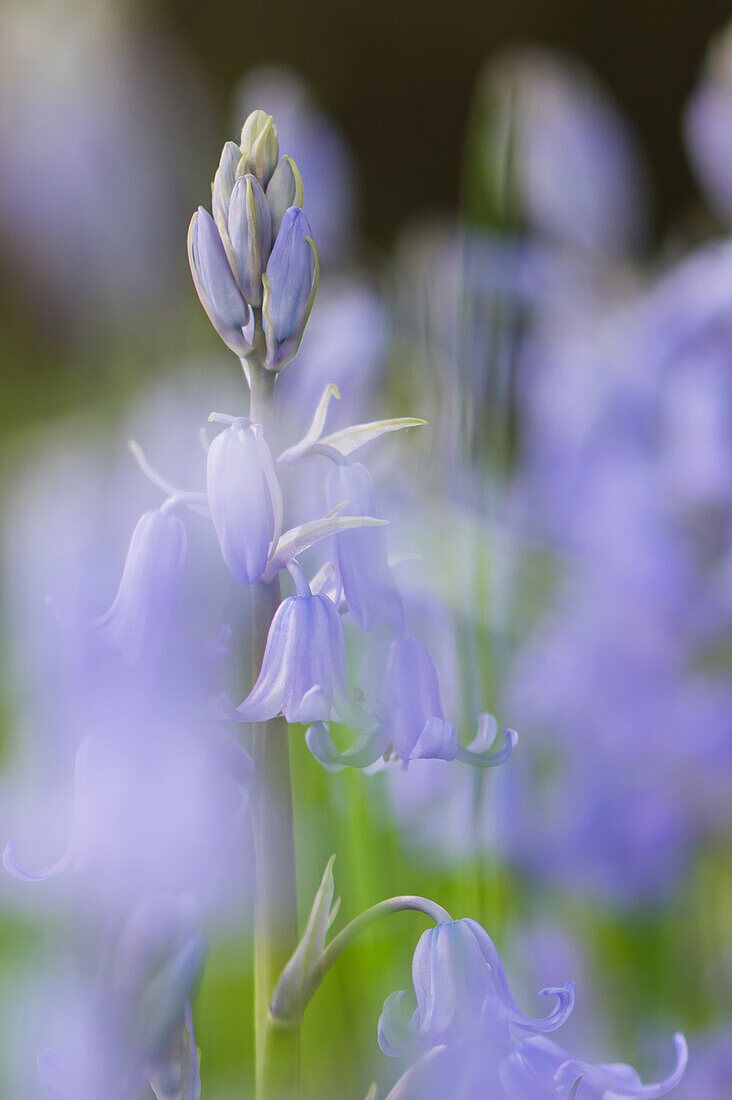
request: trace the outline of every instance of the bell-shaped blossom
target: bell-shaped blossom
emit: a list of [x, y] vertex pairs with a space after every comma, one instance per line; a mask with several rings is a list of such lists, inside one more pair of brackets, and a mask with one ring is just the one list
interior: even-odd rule
[[267, 265], [264, 281], [263, 322], [267, 348], [266, 365], [270, 370], [281, 370], [297, 353], [316, 294], [319, 272], [317, 256], [308, 221], [302, 210], [292, 206], [285, 213]]
[[232, 574], [241, 584], [252, 585], [264, 574], [271, 547], [278, 540], [282, 523], [282, 496], [272, 457], [260, 425], [253, 424], [245, 418], [235, 418], [230, 425], [213, 440], [208, 450], [207, 467], [207, 493], [211, 516], [225, 562]]
[[480, 717], [478, 737], [468, 749], [459, 743], [454, 727], [443, 716], [437, 671], [429, 651], [413, 637], [401, 636], [390, 642], [376, 642], [367, 652], [362, 666], [360, 679], [365, 695], [367, 708], [380, 725], [385, 743], [391, 746], [392, 753], [406, 765], [410, 760], [420, 758], [455, 760], [481, 767], [497, 766], [506, 760], [517, 740], [515, 731], [505, 730], [505, 745], [496, 752], [488, 751], [495, 732], [493, 721], [487, 714]]
[[129, 547], [117, 593], [108, 611], [94, 622], [104, 643], [118, 649], [127, 664], [156, 660], [174, 629], [178, 606], [178, 599], [186, 557], [187, 543], [186, 529], [180, 518], [164, 507], [144, 513], [135, 527]]
[[190, 224], [188, 238], [189, 261], [194, 282], [199, 298], [212, 324], [226, 345], [241, 358], [247, 356], [252, 351], [253, 325], [253, 314], [250, 304], [245, 300], [233, 274], [222, 238], [213, 219], [203, 207], [199, 207]]
[[566, 1021], [574, 1007], [574, 991], [572, 983], [542, 990], [541, 995], [557, 997], [557, 1006], [547, 1017], [536, 1019], [525, 1015], [513, 1000], [499, 954], [487, 932], [474, 919], [461, 920], [439, 924], [423, 933], [418, 943], [413, 960], [413, 981], [417, 1007], [411, 1019], [405, 1020], [401, 1007], [405, 992], [394, 993], [386, 1000], [379, 1024], [379, 1045], [388, 1056], [397, 1057], [464, 1040], [476, 1032], [487, 1017], [491, 1017], [493, 1030], [506, 1042], [556, 1030]]
[[[368, 632], [383, 625], [400, 634], [404, 628], [404, 609], [389, 566], [386, 536], [383, 528], [372, 527], [343, 532], [335, 541], [335, 560], [348, 606], [364, 632]], [[362, 464], [337, 464], [330, 472], [326, 484], [327, 505], [332, 508], [345, 500], [347, 504], [341, 514], [379, 516], [374, 484], [370, 474]]]
[[262, 278], [270, 253], [272, 241], [272, 221], [269, 207], [262, 187], [255, 176], [248, 174], [237, 178], [230, 197], [227, 226], [233, 272], [244, 298], [254, 308], [262, 306]]
[[349, 693], [344, 629], [337, 608], [327, 596], [320, 594], [313, 595], [307, 592], [284, 599], [275, 613], [269, 631], [259, 676], [250, 693], [236, 709], [224, 695], [213, 702], [217, 715], [237, 721], [263, 722], [282, 715], [292, 724], [329, 721], [334, 711], [343, 721], [363, 723], [363, 718]]

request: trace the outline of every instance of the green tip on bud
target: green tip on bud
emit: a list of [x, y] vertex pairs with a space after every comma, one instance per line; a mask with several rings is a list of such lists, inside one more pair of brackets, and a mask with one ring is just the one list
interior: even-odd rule
[[304, 196], [302, 179], [298, 168], [294, 160], [289, 155], [281, 158], [266, 189], [266, 196], [272, 217], [273, 239], [277, 235], [286, 210], [293, 206], [302, 208]]
[[279, 156], [279, 144], [277, 128], [272, 117], [261, 110], [256, 110], [250, 114], [243, 126], [240, 145], [241, 157], [236, 172], [237, 176], [252, 174], [257, 178], [263, 188], [267, 187], [276, 168]]

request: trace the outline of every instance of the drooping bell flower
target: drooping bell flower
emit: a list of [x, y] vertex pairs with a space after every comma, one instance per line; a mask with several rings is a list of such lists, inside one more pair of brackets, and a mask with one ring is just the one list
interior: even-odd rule
[[317, 256], [308, 221], [302, 210], [291, 206], [284, 214], [267, 266], [264, 278], [264, 294], [262, 314], [267, 351], [266, 368], [277, 371], [283, 368], [297, 353], [316, 294], [319, 272]]
[[289, 723], [327, 722], [334, 712], [345, 722], [363, 724], [364, 720], [350, 694], [348, 686], [345, 637], [340, 615], [331, 600], [323, 594], [312, 595], [306, 585], [302, 591], [283, 600], [273, 618], [269, 631], [259, 676], [247, 698], [235, 709], [226, 696], [219, 696], [213, 703], [218, 716], [236, 721], [261, 722], [283, 715]]
[[492, 1031], [501, 1043], [526, 1039], [529, 1035], [553, 1032], [566, 1021], [574, 1008], [574, 991], [572, 983], [543, 990], [540, 995], [557, 997], [557, 1006], [548, 1016], [536, 1019], [524, 1014], [513, 999], [499, 954], [487, 932], [473, 919], [462, 919], [452, 922], [444, 922], [426, 931], [419, 940], [413, 960], [413, 981], [417, 1007], [411, 1018], [406, 1021], [400, 1008], [405, 992], [396, 993], [387, 998], [379, 1024], [379, 1045], [388, 1056], [395, 1057], [428, 1051], [437, 1046], [465, 1041], [490, 1019]]
[[392, 753], [406, 765], [410, 760], [419, 758], [455, 760], [481, 767], [496, 766], [506, 760], [518, 739], [514, 731], [506, 730], [504, 747], [495, 752], [486, 751], [491, 746], [487, 736], [495, 731], [489, 715], [480, 716], [478, 737], [468, 749], [460, 744], [453, 726], [445, 720], [442, 709], [437, 671], [429, 651], [413, 637], [401, 636], [390, 642], [376, 642], [367, 653], [361, 669], [361, 685], [365, 694], [367, 708], [379, 723], [386, 743], [391, 746]]
[[179, 594], [187, 551], [187, 531], [180, 518], [164, 507], [144, 513], [134, 529], [116, 596], [108, 611], [94, 622], [104, 644], [119, 649], [125, 662], [130, 665], [157, 659], [173, 632], [177, 615]]
[[[348, 606], [364, 633], [383, 625], [398, 633], [404, 630], [404, 608], [389, 567], [386, 536], [383, 528], [373, 527], [343, 532], [335, 541], [335, 560]], [[358, 463], [343, 463], [334, 466], [329, 473], [326, 483], [327, 504], [331, 509], [344, 500], [348, 502], [341, 514], [379, 516], [373, 479], [365, 467]]]
[[271, 453], [260, 426], [244, 418], [237, 418], [214, 439], [208, 450], [207, 469], [207, 494], [212, 519], [226, 565], [241, 584], [251, 585], [261, 577], [266, 567], [270, 549], [279, 536], [282, 524], [282, 496]]

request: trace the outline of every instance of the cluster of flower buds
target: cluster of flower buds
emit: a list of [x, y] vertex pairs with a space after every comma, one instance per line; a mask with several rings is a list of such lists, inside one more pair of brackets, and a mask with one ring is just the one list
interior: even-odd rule
[[256, 348], [268, 370], [279, 371], [296, 355], [314, 300], [318, 279], [318, 259], [307, 218], [303, 212], [303, 185], [297, 166], [290, 156], [279, 157], [278, 131], [271, 117], [258, 109], [246, 119], [239, 146], [229, 140], [224, 147], [212, 187], [213, 217], [201, 206], [192, 218], [188, 239], [190, 264], [198, 295], [214, 327], [230, 349], [245, 360]]

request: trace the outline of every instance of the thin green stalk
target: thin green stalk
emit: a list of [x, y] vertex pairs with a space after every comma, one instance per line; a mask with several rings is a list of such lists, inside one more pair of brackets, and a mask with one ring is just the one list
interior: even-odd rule
[[[282, 718], [252, 725], [252, 754], [254, 769], [251, 800], [255, 855], [255, 990], [256, 1100], [298, 1100], [300, 1089], [300, 1048], [298, 1031], [283, 1031], [272, 1024], [269, 1018], [269, 1004], [279, 977], [298, 942], [297, 917], [297, 894], [288, 726]], [[269, 627], [280, 600], [279, 579], [268, 583], [259, 582], [253, 586], [251, 606], [252, 675], [255, 680], [260, 669]], [[253, 356], [249, 361], [251, 376], [250, 418], [267, 428], [272, 422], [276, 375], [268, 371]]]

